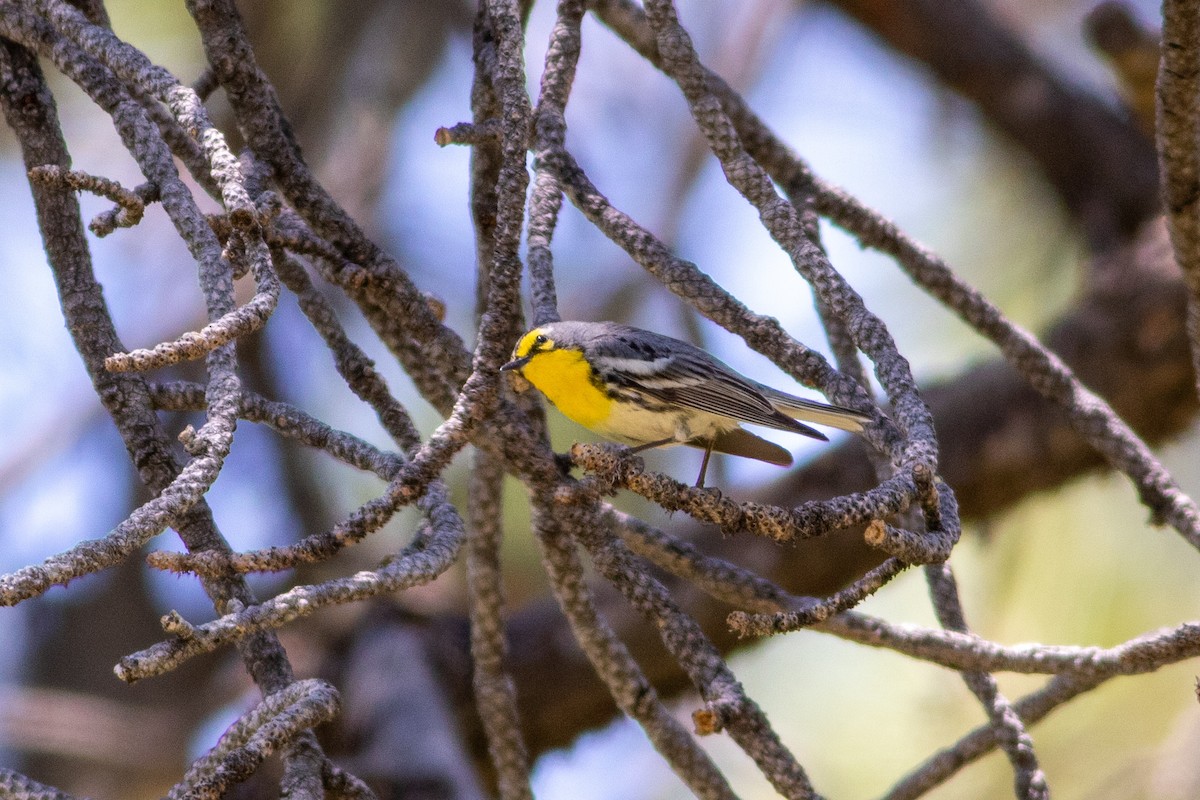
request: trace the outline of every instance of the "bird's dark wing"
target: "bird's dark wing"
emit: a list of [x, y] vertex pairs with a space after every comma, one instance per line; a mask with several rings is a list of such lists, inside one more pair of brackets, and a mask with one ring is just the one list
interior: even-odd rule
[[822, 440], [828, 439], [822, 433], [796, 420], [800, 419], [856, 432], [871, 418], [851, 410], [793, 396], [750, 380], [699, 348], [677, 339], [616, 324], [607, 324], [602, 333], [586, 343], [589, 353], [610, 384], [665, 406], [675, 404], [777, 429], [798, 433]]
[[818, 431], [800, 423], [777, 410], [759, 387], [701, 351], [692, 348], [692, 352], [662, 356], [637, 369], [630, 369], [631, 363], [617, 360], [599, 364], [609, 379], [626, 391], [632, 391], [663, 405], [677, 405], [728, 417], [739, 421], [802, 434], [824, 440], [825, 436]]

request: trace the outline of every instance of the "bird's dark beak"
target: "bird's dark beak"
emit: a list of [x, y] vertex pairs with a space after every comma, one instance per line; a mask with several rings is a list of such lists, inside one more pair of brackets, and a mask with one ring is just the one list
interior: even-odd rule
[[530, 358], [531, 357], [527, 356], [526, 357], [515, 359], [503, 365], [499, 369], [499, 371], [504, 372], [514, 370], [519, 370], [529, 362]]

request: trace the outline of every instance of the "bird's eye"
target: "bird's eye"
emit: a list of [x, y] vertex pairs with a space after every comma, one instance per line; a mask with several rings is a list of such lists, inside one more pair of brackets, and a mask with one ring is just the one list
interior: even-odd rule
[[540, 334], [535, 337], [533, 341], [533, 347], [537, 348], [542, 346], [546, 344], [548, 340], [546, 336]]

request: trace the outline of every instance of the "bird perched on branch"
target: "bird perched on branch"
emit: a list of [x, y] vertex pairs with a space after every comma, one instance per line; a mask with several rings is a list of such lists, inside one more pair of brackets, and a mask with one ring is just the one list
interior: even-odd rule
[[561, 321], [540, 326], [522, 335], [513, 350], [511, 360], [499, 369], [520, 374], [567, 417], [598, 434], [633, 447], [634, 452], [665, 445], [686, 444], [706, 451], [696, 485], [702, 488], [712, 451], [788, 466], [794, 461], [789, 451], [742, 428], [740, 423], [752, 423], [827, 441], [825, 434], [796, 420], [800, 420], [856, 432], [871, 418], [857, 411], [797, 397], [752, 381], [694, 345], [671, 337], [612, 322]]

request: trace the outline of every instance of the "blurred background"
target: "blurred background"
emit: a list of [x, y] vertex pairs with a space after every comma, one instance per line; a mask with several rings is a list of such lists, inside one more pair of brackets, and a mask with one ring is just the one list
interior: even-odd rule
[[[836, 5], [816, 2], [683, 0], [679, 10], [706, 64], [725, 77], [818, 172], [901, 224], [1024, 327], [1041, 332], [1070, 308], [1095, 245], [1026, 152], [924, 66], [898, 54]], [[469, 118], [471, 6], [431, 0], [340, 2], [241, 2], [262, 62], [320, 179], [423, 288], [446, 301], [448, 323], [469, 340], [473, 327], [474, 248], [468, 206], [468, 149], [434, 145], [434, 130]], [[182, 674], [126, 688], [110, 672], [117, 657], [161, 638], [156, 617], [174, 607], [196, 622], [214, 613], [195, 582], [151, 573], [135, 562], [0, 614], [0, 762], [79, 795], [134, 797], [161, 792], [184, 756], [201, 753], [253, 695], [228, 652], [188, 666]], [[0, 129], [0, 265], [12, 289], [0, 315], [0, 417], [17, 423], [0, 427], [0, 571], [8, 572], [105, 533], [146, 497], [66, 335], [42, 249], [16, 142]], [[1200, 615], [1195, 555], [1180, 538], [1151, 526], [1126, 481], [1096, 474], [1037, 495], [969, 527], [952, 560], [973, 629], [995, 641], [1108, 646]], [[675, 88], [590, 17], [568, 118], [568, 146], [610, 199], [758, 312], [775, 316], [802, 342], [826, 350], [807, 288], [708, 155]], [[935, 667], [804, 631], [740, 650], [731, 665], [827, 797], [876, 797], [913, 767], [984, 720], [961, 680]], [[1179, 800], [1200, 796], [1194, 665], [1182, 664], [1145, 677], [1119, 679], [1068, 705], [1031, 732], [1056, 797]], [[380, 490], [380, 482], [295, 448], [244, 422], [224, 473], [208, 497], [219, 525], [238, 550], [280, 544], [327, 528]], [[554, 241], [561, 315], [566, 319], [618, 319], [696, 341], [747, 375], [790, 391], [789, 379], [726, 332], [696, 317], [567, 205]], [[192, 261], [157, 206], [137, 228], [92, 241], [96, 268], [125, 345], [142, 348], [204, 325]], [[833, 263], [888, 325], [922, 384], [949, 380], [996, 354], [989, 345], [916, 289], [888, 262], [827, 227], [823, 237]], [[270, 325], [240, 350], [250, 385], [382, 446], [389, 444], [373, 415], [332, 374], [327, 353], [286, 292]], [[689, 795], [631, 722], [617, 721], [537, 760], [534, 791], [541, 800], [671, 800]], [[984, 5], [1071, 85], [1125, 115], [1119, 85], [1082, 30], [1094, 3], [1069, 0], [992, 0]], [[181, 3], [108, 1], [116, 33], [188, 82], [205, 66], [195, 30]], [[105, 115], [49, 69], [76, 168], [136, 185], [142, 181]], [[506, 507], [506, 588], [516, 608], [545, 589], [519, 490]], [[405, 514], [359, 548], [305, 574], [256, 580], [261, 593], [370, 566], [411, 537], [414, 517]], [[328, 611], [282, 632], [301, 676], [318, 671], [323, 649], [360, 609]], [[340, 303], [345, 323], [428, 434], [439, 421], [348, 304]], [[893, 620], [935, 625], [921, 576], [913, 571], [868, 600], [862, 610]], [[1011, 797], [1011, 771], [995, 753], [927, 796], [941, 798]], [[720, 736], [706, 742], [743, 798], [775, 797], [752, 763]], [[1194, 424], [1159, 452], [1185, 490], [1200, 492], [1200, 438]], [[462, 610], [461, 573], [454, 572], [400, 600], [422, 614]], [[737, 493], [779, 476], [772, 466], [721, 460], [709, 481]], [[529, 23], [526, 68], [534, 97], [554, 5], [537, 3]], [[649, 468], [690, 475], [695, 453], [657, 452], [647, 456]], [[551, 413], [556, 450], [594, 437]], [[183, 724], [163, 708], [190, 679], [199, 685]], [[1001, 674], [1001, 687], [1011, 699], [1039, 686], [1041, 679]], [[1140, 0], [1125, 6], [1152, 26], [1157, 4]], [[778, 437], [806, 461], [822, 446]], [[450, 475], [461, 499], [468, 460], [460, 457]], [[642, 503], [628, 506], [669, 528], [672, 519]], [[221, 127], [230, 128], [219, 92], [211, 105]], [[85, 217], [108, 205], [83, 195]], [[156, 546], [179, 549], [170, 532]]]

